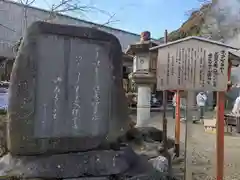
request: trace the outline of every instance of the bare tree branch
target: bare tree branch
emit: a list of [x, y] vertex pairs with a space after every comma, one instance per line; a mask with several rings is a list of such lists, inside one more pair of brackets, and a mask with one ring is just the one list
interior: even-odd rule
[[198, 1], [200, 4], [200, 8], [193, 8], [189, 10], [186, 12], [185, 13], [186, 16], [190, 16], [194, 14], [195, 13], [198, 15], [203, 16], [204, 14], [203, 10], [202, 12], [201, 9], [203, 7], [209, 6], [210, 8], [209, 4], [211, 3], [211, 0], [198, 0]]
[[29, 6], [33, 4], [36, 0], [19, 0], [19, 4], [20, 2], [21, 4]]
[[[110, 13], [104, 10], [99, 9], [96, 7], [89, 4], [84, 5], [81, 1], [82, 0], [58, 0], [58, 3], [51, 4], [48, 0], [44, 0], [44, 2], [48, 5], [49, 9], [49, 17], [48, 17], [44, 20], [47, 21], [53, 22], [53, 21], [57, 16], [58, 14], [75, 13], [81, 13], [81, 15], [88, 14], [86, 13], [93, 12], [99, 12], [109, 17], [107, 21], [98, 27], [95, 28], [100, 28], [103, 26], [109, 25], [110, 24], [114, 22], [119, 22], [116, 20], [114, 20], [115, 15], [116, 16], [115, 12], [114, 14], [110, 14]], [[27, 28], [28, 24], [27, 10], [27, 6], [29, 6], [35, 3], [38, 0], [18, 0], [18, 2], [24, 5], [24, 16], [25, 28]], [[18, 50], [18, 48], [21, 42], [22, 38], [17, 42], [16, 46], [15, 44], [15, 49]], [[1, 27], [1, 23], [0, 25]]]
[[51, 8], [50, 9], [50, 15], [48, 20], [47, 18], [47, 21], [52, 20], [56, 17], [58, 13], [65, 13], [63, 14], [70, 13], [81, 13], [81, 15], [88, 14], [86, 13], [93, 12], [99, 12], [109, 17], [107, 21], [100, 26], [108, 25], [113, 22], [114, 22], [118, 22], [116, 20], [114, 21], [113, 18], [114, 18], [116, 14], [111, 14], [108, 12], [104, 10], [102, 10], [96, 7], [89, 4], [83, 5], [81, 1], [79, 0], [59, 0], [59, 3], [52, 4]]
[[114, 22], [119, 22], [119, 20], [113, 20], [113, 19], [116, 14], [114, 14], [110, 16], [107, 22], [106, 22], [100, 26], [100, 27], [108, 25]]
[[82, 5], [82, 3], [77, 0], [59, 0], [61, 1], [57, 4], [52, 4], [51, 8], [50, 9], [50, 20], [54, 19], [58, 13], [62, 13], [77, 12], [84, 13], [88, 12], [91, 8], [90, 6], [86, 5]]
[[[28, 22], [27, 11], [28, 6], [32, 5], [36, 0], [19, 0], [19, 4], [20, 3], [24, 6], [23, 11], [24, 9], [24, 30], [26, 30], [28, 26]], [[24, 33], [23, 31], [22, 33]]]

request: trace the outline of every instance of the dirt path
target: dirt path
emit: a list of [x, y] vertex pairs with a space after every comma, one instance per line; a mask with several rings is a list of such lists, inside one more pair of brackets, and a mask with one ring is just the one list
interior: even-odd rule
[[[203, 125], [199, 124], [192, 124], [192, 134], [191, 141], [193, 152], [193, 157], [192, 155], [193, 162], [191, 167], [194, 173], [194, 179], [202, 179], [200, 180], [209, 179], [215, 179], [216, 155], [215, 150], [216, 138], [216, 134], [209, 134], [204, 132]], [[225, 136], [225, 180], [240, 180], [240, 159], [238, 156], [240, 153], [240, 136]], [[152, 117], [149, 123], [153, 126], [162, 129], [162, 113], [152, 113]], [[169, 112], [168, 117], [168, 134], [170, 137], [174, 137], [174, 131], [175, 123]], [[174, 172], [178, 174], [179, 178], [183, 176], [183, 172], [184, 164], [183, 162], [179, 162], [173, 165], [174, 167]], [[181, 123], [181, 141], [184, 143], [185, 125], [185, 123]], [[184, 150], [184, 144], [181, 144], [182, 157]], [[213, 113], [209, 113], [205, 116], [213, 116]]]

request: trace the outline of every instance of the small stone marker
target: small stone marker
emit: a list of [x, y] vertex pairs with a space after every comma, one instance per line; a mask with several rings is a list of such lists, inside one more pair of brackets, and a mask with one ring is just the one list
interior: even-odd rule
[[8, 137], [7, 141], [9, 150], [12, 154], [25, 155], [47, 153], [60, 153], [76, 151], [84, 151], [95, 148], [105, 140], [108, 135], [109, 139], [113, 133], [108, 129], [113, 129], [116, 136], [119, 130], [123, 131], [127, 126], [127, 103], [121, 85], [122, 77], [122, 52], [120, 44], [116, 37], [105, 32], [90, 28], [46, 23], [47, 22], [36, 22], [31, 25], [23, 39], [14, 65], [11, 77], [9, 105]]

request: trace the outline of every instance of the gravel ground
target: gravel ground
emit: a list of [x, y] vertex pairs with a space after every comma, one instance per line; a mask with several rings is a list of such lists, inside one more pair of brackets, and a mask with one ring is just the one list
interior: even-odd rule
[[[208, 180], [215, 179], [216, 156], [215, 150], [216, 138], [216, 134], [211, 134], [204, 132], [203, 125], [201, 124], [192, 124], [192, 136], [190, 140], [192, 147], [192, 166], [191, 166], [193, 174], [194, 179], [204, 180], [204, 179]], [[239, 153], [240, 145], [240, 135], [231, 135], [225, 136], [225, 165], [224, 174], [226, 180], [240, 180], [240, 158], [237, 158]], [[181, 149], [181, 158], [173, 163], [173, 172], [181, 179], [183, 178], [184, 166], [183, 158], [184, 150], [185, 123], [181, 123], [181, 142], [182, 140]], [[152, 118], [149, 122], [152, 126], [162, 129], [162, 113], [156, 112], [151, 114]], [[175, 122], [171, 116], [171, 112], [169, 112], [167, 117], [168, 121], [168, 136], [174, 137], [174, 132]], [[206, 118], [209, 118], [215, 115], [211, 112], [206, 113]], [[132, 118], [137, 118], [133, 114]]]

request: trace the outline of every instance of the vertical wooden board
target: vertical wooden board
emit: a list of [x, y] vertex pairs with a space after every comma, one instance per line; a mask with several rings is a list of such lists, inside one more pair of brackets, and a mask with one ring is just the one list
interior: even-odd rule
[[195, 79], [194, 80], [195, 84], [194, 82], [194, 87], [192, 88], [198, 87], [199, 89], [201, 88], [205, 88], [203, 81], [204, 83], [204, 76], [201, 76], [204, 74], [206, 61], [203, 60], [206, 59], [202, 56], [204, 55], [203, 51], [204, 51], [202, 46], [200, 45], [201, 46], [196, 46], [194, 50], [194, 54], [193, 55], [195, 60], [194, 61], [194, 70], [195, 68], [194, 75]]
[[188, 47], [188, 57], [189, 55], [188, 60], [189, 61], [188, 72], [189, 80], [187, 81], [191, 84], [190, 87], [193, 88], [194, 88], [195, 80], [195, 73], [194, 75], [193, 71], [195, 67], [195, 65], [193, 60], [194, 56], [193, 53], [193, 49], [192, 47]]
[[163, 52], [160, 48], [158, 52], [157, 65], [157, 79], [158, 77], [157, 83], [158, 81], [157, 85], [157, 88], [163, 89], [168, 86], [167, 77], [167, 59], [169, 58], [168, 55], [170, 55], [168, 50], [164, 51]]
[[163, 72], [164, 68], [161, 62], [163, 57], [164, 58], [165, 58], [163, 52], [162, 53], [161, 49], [158, 50], [157, 65], [157, 73], [156, 71], [157, 79], [157, 89], [163, 89], [164, 83]]
[[[221, 83], [224, 89], [225, 85], [227, 85], [228, 81], [228, 62], [229, 52], [225, 49], [221, 49], [220, 52], [221, 52], [219, 57], [220, 61], [219, 60], [218, 68], [222, 69], [221, 68], [221, 66], [224, 68], [222, 73], [221, 71], [221, 76], [218, 76], [217, 79], [218, 84], [220, 84]], [[221, 62], [222, 60], [223, 62], [223, 63]], [[227, 90], [226, 88], [225, 90]]]
[[177, 63], [176, 60], [178, 53], [177, 55], [177, 50], [176, 53], [171, 54], [171, 73], [170, 71], [171, 77], [171, 81], [173, 81], [173, 83], [177, 83], [177, 67], [174, 65]]

